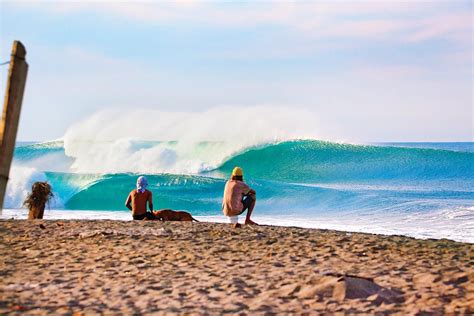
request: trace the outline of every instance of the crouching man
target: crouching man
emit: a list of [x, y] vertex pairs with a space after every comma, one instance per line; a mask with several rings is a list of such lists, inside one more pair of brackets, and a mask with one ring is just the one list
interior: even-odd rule
[[225, 186], [222, 207], [223, 214], [229, 217], [231, 223], [236, 224], [238, 223], [238, 216], [247, 211], [245, 222], [245, 224], [254, 225], [258, 225], [250, 219], [252, 213], [256, 202], [256, 192], [247, 185], [243, 180], [243, 170], [239, 167], [235, 167], [232, 172], [231, 179], [227, 181]]

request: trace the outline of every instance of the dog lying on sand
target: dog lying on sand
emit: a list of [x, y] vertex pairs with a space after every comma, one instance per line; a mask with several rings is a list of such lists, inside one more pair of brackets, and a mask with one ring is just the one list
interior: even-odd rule
[[175, 211], [168, 209], [162, 209], [164, 210], [154, 211], [152, 212], [155, 217], [156, 220], [165, 221], [188, 221], [193, 222], [191, 221], [199, 222], [199, 221], [192, 217], [193, 216], [189, 213], [184, 211]]

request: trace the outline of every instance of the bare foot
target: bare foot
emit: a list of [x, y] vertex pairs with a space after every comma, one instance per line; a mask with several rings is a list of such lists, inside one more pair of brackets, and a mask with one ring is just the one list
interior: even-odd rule
[[235, 223], [233, 226], [233, 228], [240, 228], [241, 226], [241, 224], [239, 223]]
[[246, 220], [245, 223], [247, 225], [257, 225], [258, 227], [258, 224], [249, 219], [250, 220]]

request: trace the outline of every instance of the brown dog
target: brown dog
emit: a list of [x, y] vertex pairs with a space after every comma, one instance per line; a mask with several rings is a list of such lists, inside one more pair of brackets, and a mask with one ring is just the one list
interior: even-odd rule
[[157, 211], [153, 211], [153, 215], [155, 216], [156, 220], [165, 221], [194, 221], [198, 222], [190, 213], [183, 211], [175, 211], [168, 209], [165, 209]]

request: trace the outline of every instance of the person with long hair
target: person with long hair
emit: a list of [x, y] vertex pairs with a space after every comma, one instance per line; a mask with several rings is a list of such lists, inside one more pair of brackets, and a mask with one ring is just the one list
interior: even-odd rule
[[28, 219], [42, 219], [44, 214], [44, 210], [46, 205], [54, 195], [50, 184], [46, 182], [35, 182], [32, 186], [32, 191], [27, 196], [23, 204], [29, 209]]

